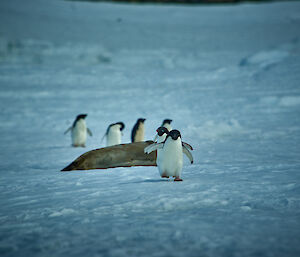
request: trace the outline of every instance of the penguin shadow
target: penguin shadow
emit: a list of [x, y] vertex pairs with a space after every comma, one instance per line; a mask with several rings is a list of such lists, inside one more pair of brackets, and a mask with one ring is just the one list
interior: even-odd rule
[[162, 183], [169, 182], [173, 182], [173, 180], [171, 179], [146, 179], [137, 181], [122, 183], [123, 184], [134, 184], [149, 183]]
[[56, 146], [52, 146], [44, 147], [51, 150], [60, 149], [68, 149], [73, 146], [58, 145]]
[[33, 148], [38, 151], [47, 150], [47, 151], [64, 149], [68, 149], [71, 147], [64, 145], [54, 145], [48, 146], [50, 145], [47, 145], [43, 146], [37, 146]]

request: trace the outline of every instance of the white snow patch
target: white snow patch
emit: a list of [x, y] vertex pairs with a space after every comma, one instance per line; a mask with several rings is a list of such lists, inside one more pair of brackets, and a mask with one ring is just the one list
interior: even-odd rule
[[264, 105], [274, 106], [281, 107], [292, 107], [300, 105], [300, 96], [296, 96], [285, 96], [281, 97], [277, 96], [268, 96], [260, 98], [260, 103]]
[[244, 211], [250, 211], [253, 209], [249, 206], [243, 206], [240, 208]]
[[256, 65], [260, 67], [261, 69], [265, 69], [269, 67], [282, 61], [289, 56], [289, 52], [284, 50], [276, 49], [275, 50], [267, 51], [262, 51], [255, 54], [249, 57], [242, 60], [240, 64], [242, 66], [252, 65]]
[[245, 130], [236, 119], [229, 119], [231, 120], [218, 122], [213, 120], [209, 120], [204, 123], [203, 126], [196, 127], [196, 126], [189, 125], [186, 130], [186, 134], [187, 134], [192, 137], [192, 136], [197, 135], [197, 137], [201, 138], [202, 139], [216, 139], [224, 137], [233, 136], [245, 132]]
[[59, 211], [56, 211], [50, 214], [49, 217], [55, 217], [66, 216], [76, 213], [76, 211], [72, 209], [68, 208], [65, 208]]
[[59, 59], [59, 65], [65, 65], [69, 64], [81, 66], [88, 65], [86, 64], [93, 65], [106, 64], [111, 62], [111, 53], [99, 44], [91, 44], [85, 45], [73, 43], [57, 44], [57, 45], [48, 41], [29, 39], [9, 40], [5, 38], [0, 38], [0, 61], [10, 63], [47, 64], [56, 63]]
[[276, 104], [278, 101], [278, 97], [276, 96], [265, 96], [267, 97], [262, 97], [260, 98], [260, 102], [263, 104], [271, 105], [272, 104]]
[[291, 107], [295, 106], [300, 105], [300, 96], [286, 96], [281, 98], [279, 104], [284, 107]]

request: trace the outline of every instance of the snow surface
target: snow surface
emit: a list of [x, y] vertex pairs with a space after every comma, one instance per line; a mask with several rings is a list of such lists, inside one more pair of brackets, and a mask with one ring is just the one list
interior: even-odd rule
[[[146, 5], [72, 2], [53, 0], [0, 0], [0, 131], [1, 135], [0, 190], [0, 256], [206, 256], [210, 257], [229, 256], [300, 256], [300, 16], [300, 3], [287, 1], [274, 3], [207, 6]], [[59, 171], [84, 152], [101, 147], [100, 141], [110, 123], [121, 121], [125, 123], [123, 142], [130, 142], [130, 133], [136, 119], [146, 117], [146, 139], [153, 139], [157, 128], [165, 118], [173, 119], [172, 127], [181, 130], [183, 140], [193, 146], [194, 165], [185, 159], [182, 176], [184, 181], [180, 183], [160, 178], [156, 167], [119, 168], [108, 170], [76, 171], [64, 173]], [[94, 134], [87, 139], [87, 148], [72, 148], [70, 135], [63, 135], [78, 113], [88, 113], [87, 124]]]

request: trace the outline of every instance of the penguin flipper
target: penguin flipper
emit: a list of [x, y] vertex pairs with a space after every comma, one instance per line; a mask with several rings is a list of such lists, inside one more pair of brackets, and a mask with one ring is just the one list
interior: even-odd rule
[[67, 134], [72, 128], [72, 126], [68, 128], [64, 133], [65, 134]]
[[183, 146], [190, 150], [193, 150], [193, 147], [189, 144], [185, 142], [182, 142], [182, 146]]
[[144, 153], [150, 154], [152, 152], [158, 149], [162, 149], [164, 144], [162, 143], [156, 144], [158, 143], [153, 143], [155, 144], [152, 144], [144, 148]]
[[182, 149], [183, 153], [187, 156], [191, 163], [192, 165], [193, 163], [193, 156], [192, 155], [186, 146], [183, 146]]
[[92, 133], [90, 129], [88, 127], [87, 129], [87, 133], [91, 136], [92, 136]]
[[148, 151], [152, 145], [153, 144], [149, 145], [148, 146], [144, 148], [144, 153], [148, 153]]
[[104, 139], [107, 134], [108, 133], [105, 133], [102, 138], [100, 142], [100, 146], [101, 145]]

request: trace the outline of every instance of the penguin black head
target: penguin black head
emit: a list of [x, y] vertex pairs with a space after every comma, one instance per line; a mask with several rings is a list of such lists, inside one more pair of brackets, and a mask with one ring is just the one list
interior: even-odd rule
[[83, 119], [85, 119], [87, 115], [88, 114], [79, 114], [78, 116], [77, 114], [76, 120]]
[[143, 122], [147, 119], [141, 118], [140, 117], [137, 121], [137, 123], [145, 123]]
[[74, 120], [72, 127], [73, 125], [73, 128], [80, 119], [85, 119], [87, 115], [88, 114], [80, 114], [78, 116], [77, 114], [76, 120], [75, 118], [75, 122]]
[[168, 129], [164, 127], [160, 127], [156, 130], [159, 136], [161, 136], [165, 134], [165, 132], [168, 136], [169, 133]]
[[118, 122], [113, 125], [115, 125], [119, 124], [121, 126], [120, 131], [121, 131], [125, 128], [125, 124], [122, 122]]
[[177, 130], [171, 130], [168, 135], [168, 138], [170, 136], [173, 140], [177, 140], [180, 136], [181, 139], [181, 135], [179, 131]]
[[75, 118], [74, 124], [78, 121], [82, 119], [86, 119], [84, 118], [88, 115], [86, 114], [79, 114], [78, 116], [77, 114], [76, 120]]
[[165, 119], [162, 124], [171, 124], [172, 120], [170, 119]]

